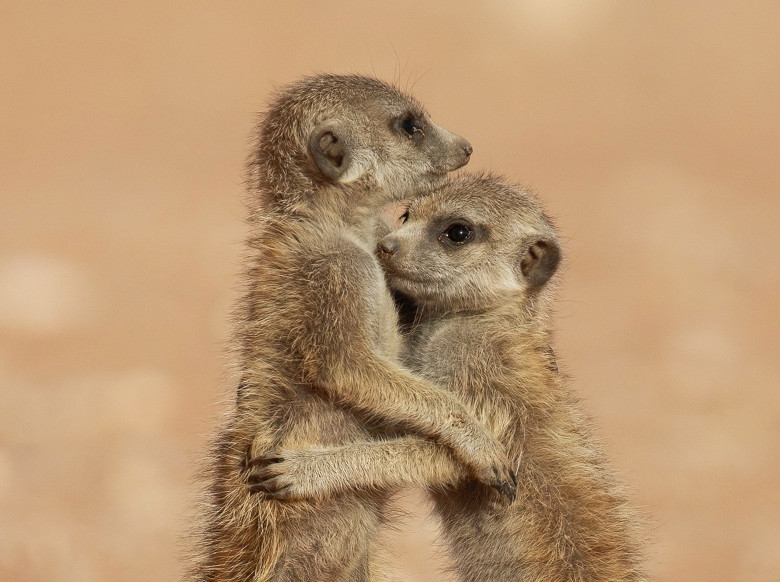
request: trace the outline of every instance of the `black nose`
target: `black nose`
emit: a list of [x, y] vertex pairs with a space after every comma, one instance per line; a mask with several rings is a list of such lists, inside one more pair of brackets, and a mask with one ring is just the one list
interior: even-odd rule
[[385, 239], [380, 241], [378, 245], [378, 249], [379, 255], [381, 259], [388, 259], [392, 257], [398, 250], [398, 244], [396, 240], [390, 239]]
[[466, 156], [466, 157], [470, 157], [473, 151], [473, 149], [470, 143], [466, 142], [467, 143], [463, 146], [463, 150]]

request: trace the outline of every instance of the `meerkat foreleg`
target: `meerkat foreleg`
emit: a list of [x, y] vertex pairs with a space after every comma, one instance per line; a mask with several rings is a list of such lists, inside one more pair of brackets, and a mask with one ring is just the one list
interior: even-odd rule
[[[404, 485], [416, 485], [431, 488], [451, 488], [459, 483], [471, 480], [471, 476], [446, 448], [432, 441], [412, 436], [370, 441], [339, 446], [317, 447], [304, 450], [284, 450], [263, 455], [253, 460], [258, 469], [251, 477], [250, 484], [253, 491], [264, 493], [267, 497], [286, 500], [326, 498], [348, 490], [359, 490], [363, 489], [384, 490]], [[514, 489], [507, 488], [501, 492], [510, 499], [514, 499]]]

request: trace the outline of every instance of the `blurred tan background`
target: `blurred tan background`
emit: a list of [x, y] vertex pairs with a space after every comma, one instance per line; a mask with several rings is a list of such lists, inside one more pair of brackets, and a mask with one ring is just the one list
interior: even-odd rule
[[[174, 580], [181, 555], [177, 540], [187, 525], [196, 463], [234, 385], [224, 351], [243, 235], [242, 172], [250, 129], [272, 86], [315, 71], [371, 73], [413, 89], [440, 124], [468, 138], [475, 149], [470, 169], [492, 169], [536, 188], [566, 236], [567, 261], [558, 311], [557, 354], [596, 421], [615, 468], [631, 488], [633, 502], [650, 516], [649, 570], [656, 581], [780, 581], [780, 260], [780, 4], [773, 2], [649, 2], [536, 0], [437, 2], [0, 2], [0, 580], [21, 581]], [[397, 568], [404, 581], [448, 581], [431, 549], [432, 523], [411, 517], [394, 539]]]

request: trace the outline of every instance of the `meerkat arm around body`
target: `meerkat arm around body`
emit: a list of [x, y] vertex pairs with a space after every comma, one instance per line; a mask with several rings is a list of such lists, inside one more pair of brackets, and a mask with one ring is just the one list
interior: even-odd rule
[[302, 499], [321, 499], [350, 490], [372, 489], [386, 490], [405, 485], [415, 485], [427, 487], [449, 487], [473, 478], [446, 448], [430, 440], [412, 436], [380, 440], [368, 441], [339, 446], [320, 447], [298, 450], [284, 450], [263, 456], [263, 469], [254, 475], [257, 490], [275, 498], [287, 500]]
[[[369, 281], [378, 275], [372, 263], [375, 259], [347, 240], [319, 255], [315, 252], [302, 270], [302, 279], [308, 283], [303, 291], [303, 299], [320, 318], [307, 328], [300, 328], [294, 341], [293, 352], [302, 362], [302, 380], [340, 406], [346, 407], [390, 426], [402, 426], [433, 438], [452, 449], [456, 458], [467, 466], [470, 473], [480, 481], [510, 495], [514, 485], [514, 478], [508, 466], [505, 449], [475, 420], [470, 411], [451, 393], [417, 376], [378, 353], [371, 336], [377, 333], [368, 322], [373, 321], [374, 300], [370, 294], [371, 285], [361, 286], [360, 281]], [[262, 458], [250, 461], [250, 465], [259, 467], [263, 465]], [[256, 475], [251, 473], [250, 481], [256, 480]]]

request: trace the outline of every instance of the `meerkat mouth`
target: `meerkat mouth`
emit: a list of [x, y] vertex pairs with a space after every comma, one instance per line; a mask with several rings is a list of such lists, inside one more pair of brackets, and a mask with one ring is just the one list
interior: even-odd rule
[[409, 277], [404, 273], [384, 264], [383, 267], [386, 277], [392, 280], [404, 280], [418, 282], [413, 279]]
[[397, 279], [420, 283], [426, 283], [423, 280], [410, 276], [409, 273], [395, 267], [388, 261], [380, 259], [380, 261], [383, 270], [387, 278], [392, 279]]
[[386, 276], [391, 282], [400, 283], [413, 284], [417, 286], [428, 286], [437, 282], [430, 278], [422, 278], [411, 275], [407, 272], [401, 271], [388, 266], [384, 266]]

